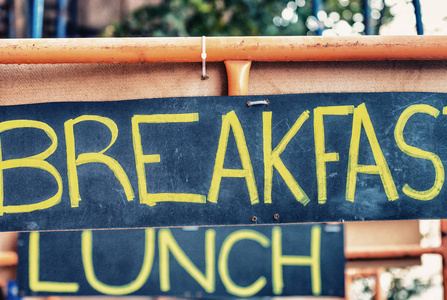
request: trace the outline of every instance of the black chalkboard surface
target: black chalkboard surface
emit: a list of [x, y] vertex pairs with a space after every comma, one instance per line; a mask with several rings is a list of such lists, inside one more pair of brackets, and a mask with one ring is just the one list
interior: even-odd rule
[[243, 227], [238, 226], [198, 228], [152, 229], [45, 232], [23, 233], [19, 235], [19, 256], [18, 277], [21, 296], [52, 295], [135, 295], [156, 296], [160, 295], [202, 298], [281, 296], [306, 295], [344, 297], [344, 272], [343, 225], [312, 225], [257, 226]]
[[[215, 225], [256, 224], [272, 224], [306, 222], [447, 218], [444, 183], [447, 158], [447, 137], [446, 94], [424, 93], [354, 93], [350, 94], [321, 94], [151, 99], [110, 102], [56, 103], [0, 107], [1, 170], [0, 177], [0, 230], [9, 231]], [[269, 100], [269, 104], [247, 106], [247, 101]]]

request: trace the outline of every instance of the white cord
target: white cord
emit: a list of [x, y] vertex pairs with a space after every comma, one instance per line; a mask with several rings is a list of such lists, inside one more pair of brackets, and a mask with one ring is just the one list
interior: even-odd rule
[[202, 36], [202, 52], [201, 56], [202, 60], [202, 80], [204, 80], [208, 78], [208, 76], [206, 74], [206, 60], [207, 56], [206, 51], [206, 43], [205, 36]]

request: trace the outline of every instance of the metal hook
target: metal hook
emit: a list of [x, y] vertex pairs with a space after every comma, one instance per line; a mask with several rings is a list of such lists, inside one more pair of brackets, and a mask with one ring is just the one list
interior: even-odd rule
[[255, 105], [268, 105], [270, 103], [269, 100], [261, 100], [257, 101], [249, 101], [246, 103], [248, 107]]

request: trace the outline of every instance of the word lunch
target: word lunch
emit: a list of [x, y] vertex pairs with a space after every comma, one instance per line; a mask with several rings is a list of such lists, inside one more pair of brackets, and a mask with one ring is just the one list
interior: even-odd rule
[[197, 228], [181, 228], [71, 231], [23, 233], [19, 235], [19, 283], [21, 296], [52, 295], [80, 296], [103, 295], [138, 295], [155, 296], [160, 295], [201, 297], [241, 297], [285, 295], [344, 296], [344, 275], [343, 226], [322, 224], [316, 225], [301, 224], [297, 225], [242, 227], [237, 226]]

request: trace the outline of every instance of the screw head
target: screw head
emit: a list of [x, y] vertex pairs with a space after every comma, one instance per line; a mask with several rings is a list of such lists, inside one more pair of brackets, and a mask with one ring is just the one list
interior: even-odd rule
[[251, 222], [256, 222], [257, 221], [257, 217], [255, 216], [253, 216], [251, 220], [253, 221]]
[[274, 214], [273, 218], [276, 220], [279, 220], [279, 214]]

